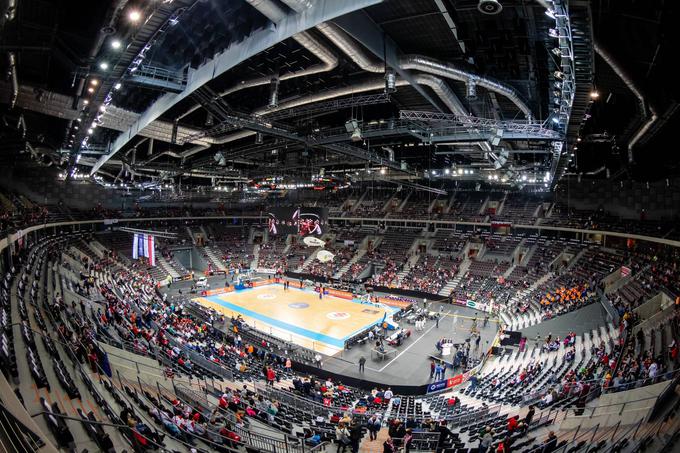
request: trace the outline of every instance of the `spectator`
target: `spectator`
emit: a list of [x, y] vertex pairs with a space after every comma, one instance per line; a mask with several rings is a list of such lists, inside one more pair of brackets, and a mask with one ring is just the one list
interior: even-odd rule
[[350, 434], [346, 427], [344, 423], [340, 422], [336, 428], [335, 432], [336, 440], [338, 445], [336, 453], [345, 452], [347, 446], [350, 445]]
[[369, 432], [369, 441], [373, 441], [377, 439], [377, 434], [380, 430], [382, 425], [380, 420], [376, 414], [373, 414], [367, 422], [367, 428]]
[[548, 436], [544, 442], [542, 452], [540, 453], [551, 453], [556, 450], [557, 444], [557, 440], [558, 440], [554, 432], [550, 431]]
[[481, 453], [486, 453], [489, 449], [493, 442], [493, 431], [491, 427], [487, 426], [484, 430], [480, 440], [480, 444], [479, 451]]

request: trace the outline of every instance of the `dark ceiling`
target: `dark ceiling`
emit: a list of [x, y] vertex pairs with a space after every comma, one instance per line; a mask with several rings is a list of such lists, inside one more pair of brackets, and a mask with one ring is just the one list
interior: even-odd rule
[[[675, 51], [671, 28], [678, 16], [677, 2], [658, 0], [592, 0], [589, 20], [573, 25], [592, 27], [595, 41], [609, 52], [639, 88], [659, 118], [648, 138], [635, 149], [632, 162], [628, 160], [627, 143], [644, 122], [638, 102], [628, 86], [601, 57], [594, 55], [594, 84], [601, 97], [589, 106], [581, 134], [582, 140], [567, 172], [591, 172], [604, 166], [617, 177], [656, 178], [680, 171], [670, 140], [679, 121], [676, 111], [679, 95], [671, 58]], [[476, 0], [387, 0], [363, 11], [406, 54], [422, 54], [500, 81], [515, 89], [541, 120], [552, 112], [551, 75], [555, 69], [555, 58], [546, 47], [550, 19], [536, 0], [501, 0], [503, 12], [492, 16], [479, 13]], [[141, 39], [154, 31], [130, 26], [123, 15], [132, 7], [155, 12], [158, 19], [168, 7], [159, 0], [128, 3], [120, 13], [110, 1], [61, 0], [19, 0], [16, 19], [4, 25], [0, 42], [5, 51], [16, 51], [19, 84], [78, 98], [78, 72], [93, 67], [102, 55], [113, 59], [111, 50], [102, 50], [93, 58], [91, 54], [101, 28], [114, 22], [115, 32], [141, 48], [144, 44]], [[181, 72], [187, 67], [195, 68], [220, 51], [268, 25], [268, 19], [244, 0], [177, 0], [187, 10], [180, 20], [155, 39], [144, 60], [146, 66]], [[305, 146], [265, 137], [262, 148], [250, 153], [255, 138], [249, 137], [196, 153], [186, 165], [197, 167], [214, 163], [212, 157], [217, 151], [234, 152], [248, 148], [251, 161], [232, 164], [249, 176], [282, 169], [330, 167], [328, 151], [312, 150]], [[287, 127], [308, 132], [338, 129], [350, 118], [368, 121], [397, 119], [400, 110], [435, 111], [442, 108], [422, 96], [439, 99], [430, 87], [400, 86], [388, 102], [352, 108], [339, 108], [281, 120]], [[287, 39], [252, 57], [208, 84], [216, 94], [251, 78], [298, 71], [319, 63], [316, 56], [293, 39]], [[281, 82], [278, 95], [282, 102], [383, 77], [364, 71], [317, 30], [308, 30], [309, 35], [338, 54], [338, 65], [333, 70]], [[385, 137], [365, 141], [359, 144], [384, 156], [386, 147], [396, 151], [397, 158], [420, 170], [452, 165], [470, 165], [482, 162], [464, 151], [449, 155], [440, 152], [459, 150], [455, 145], [412, 146], [413, 137]], [[75, 122], [17, 108], [5, 109], [8, 115], [25, 114], [29, 139], [41, 141], [57, 150], [76, 131], [76, 146], [86, 128], [73, 129]], [[515, 104], [480, 87], [476, 100], [467, 99], [463, 82], [448, 80], [447, 84], [470, 112], [481, 118], [521, 119]], [[141, 113], [165, 92], [145, 86], [126, 84], [115, 95], [113, 106]], [[223, 99], [230, 108], [247, 114], [266, 106], [271, 87], [264, 85], [237, 91]], [[211, 121], [204, 108], [183, 116], [197, 102], [191, 96], [164, 113], [161, 119], [170, 123], [181, 116], [180, 125], [202, 129]], [[544, 154], [527, 152], [511, 157], [515, 166], [548, 165]], [[99, 127], [92, 142], [105, 148], [120, 132]], [[115, 56], [115, 70], [123, 74], [136, 55], [136, 50]], [[82, 115], [90, 122], [108, 89], [102, 88]], [[179, 152], [192, 148], [191, 144], [158, 143], [158, 149]], [[506, 145], [529, 152], [546, 144], [518, 142]], [[166, 168], [181, 165], [173, 156], [162, 156], [155, 163]], [[106, 76], [109, 89], [118, 79]], [[446, 16], [456, 25], [457, 40]], [[138, 143], [141, 137], [131, 141], [126, 151]], [[282, 8], [291, 11], [278, 0], [273, 0]], [[376, 61], [379, 57], [362, 48]]]

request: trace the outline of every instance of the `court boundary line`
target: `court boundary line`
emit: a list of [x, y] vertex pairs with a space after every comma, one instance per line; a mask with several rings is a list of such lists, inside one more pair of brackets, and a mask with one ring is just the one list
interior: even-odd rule
[[309, 339], [315, 341], [322, 342], [334, 347], [344, 348], [344, 339], [340, 339], [318, 332], [301, 327], [270, 317], [247, 308], [236, 305], [228, 301], [217, 298], [220, 296], [210, 296], [202, 298], [210, 302], [230, 310], [244, 315], [270, 325], [275, 328], [282, 329]]
[[[365, 330], [373, 327], [381, 322], [379, 319], [351, 332], [343, 337], [337, 338], [321, 332], [312, 330], [283, 321], [271, 317], [248, 308], [229, 301], [229, 296], [246, 291], [255, 291], [261, 289], [266, 289], [269, 285], [256, 287], [228, 293], [197, 297], [191, 300], [201, 304], [201, 300], [209, 302], [232, 312], [242, 314], [289, 335], [294, 335], [307, 340], [315, 341], [339, 352], [345, 347], [345, 342], [359, 333]], [[330, 303], [337, 302], [353, 303], [360, 306], [378, 308], [374, 306], [330, 295], [323, 297], [331, 297]], [[293, 288], [310, 296], [319, 294], [317, 292], [307, 289]], [[273, 335], [285, 341], [297, 342], [288, 339], [284, 336], [278, 335]], [[278, 291], [282, 288], [279, 285], [273, 284]]]
[[[430, 331], [436, 327], [437, 327], [437, 322], [435, 322], [432, 326], [419, 337], [415, 340], [407, 347], [403, 350], [397, 355], [389, 362], [380, 369], [379, 372], [381, 372], [393, 363], [402, 355], [406, 352], [419, 341], [427, 335]], [[450, 313], [450, 309], [447, 313], [447, 314]]]

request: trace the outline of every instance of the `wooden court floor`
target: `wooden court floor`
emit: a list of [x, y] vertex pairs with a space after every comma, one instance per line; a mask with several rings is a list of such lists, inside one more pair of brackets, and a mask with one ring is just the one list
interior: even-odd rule
[[383, 308], [326, 295], [321, 300], [315, 291], [291, 288], [286, 292], [279, 283], [265, 286], [212, 296], [195, 298], [195, 301], [214, 309], [229, 317], [241, 315], [248, 324], [280, 338], [323, 353], [331, 356], [344, 348], [344, 340], [383, 320], [385, 313]]

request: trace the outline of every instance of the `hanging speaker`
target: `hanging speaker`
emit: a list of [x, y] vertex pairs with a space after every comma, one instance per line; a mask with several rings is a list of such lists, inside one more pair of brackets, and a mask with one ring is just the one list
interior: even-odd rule
[[493, 15], [498, 14], [502, 11], [503, 7], [497, 0], [480, 0], [478, 4], [478, 9], [481, 13], [489, 15]]

